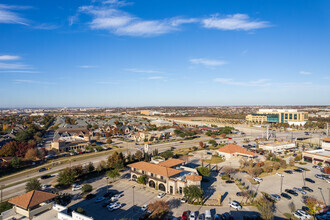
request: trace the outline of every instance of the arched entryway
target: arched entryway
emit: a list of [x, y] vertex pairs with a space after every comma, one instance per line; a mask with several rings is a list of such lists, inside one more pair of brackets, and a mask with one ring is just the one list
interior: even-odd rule
[[166, 191], [165, 185], [161, 183], [159, 185], [159, 190], [164, 191]]
[[155, 188], [155, 182], [152, 180], [150, 180], [149, 183], [149, 187], [154, 188]]
[[136, 181], [137, 180], [137, 176], [135, 175], [133, 175], [132, 178], [133, 181]]

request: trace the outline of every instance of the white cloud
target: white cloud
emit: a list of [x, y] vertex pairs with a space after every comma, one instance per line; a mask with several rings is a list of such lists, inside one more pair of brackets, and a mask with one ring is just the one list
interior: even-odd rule
[[86, 65], [77, 66], [80, 68], [87, 69], [93, 68], [97, 68], [99, 66], [87, 65]]
[[227, 62], [222, 60], [216, 60], [200, 58], [196, 58], [194, 59], [190, 59], [189, 61], [194, 64], [201, 64], [209, 67], [213, 67], [220, 66], [226, 64], [227, 64]]
[[7, 71], [0, 71], [0, 72], [5, 73], [41, 73], [38, 71], [34, 71], [20, 70], [11, 70]]
[[[89, 24], [91, 29], [107, 30], [114, 34], [118, 35], [135, 36], [154, 36], [163, 34], [178, 30], [181, 25], [189, 23], [197, 22], [197, 19], [189, 18], [188, 19], [179, 17], [170, 18], [166, 19], [144, 20], [131, 14], [113, 7], [111, 3], [111, 5], [95, 6], [92, 5], [88, 6], [83, 6], [79, 8], [78, 12], [88, 14], [92, 16], [92, 20]], [[74, 23], [76, 16], [70, 17], [70, 24]]]
[[163, 72], [155, 70], [138, 69], [134, 68], [128, 68], [130, 69], [125, 69], [126, 71], [138, 73], [163, 73]]
[[302, 71], [298, 72], [303, 75], [309, 75], [313, 73], [310, 72]]
[[232, 15], [228, 15], [224, 17], [220, 17], [217, 15], [210, 17], [212, 18], [207, 18], [202, 20], [203, 27], [208, 28], [213, 28], [223, 30], [243, 30], [245, 31], [257, 29], [269, 27], [269, 22], [265, 21], [251, 20], [248, 15], [244, 14], [236, 14]]
[[0, 60], [3, 61], [17, 60], [21, 58], [19, 56], [7, 55], [0, 55]]
[[31, 69], [31, 67], [27, 65], [23, 64], [11, 63], [0, 63], [0, 69]]
[[10, 5], [0, 4], [0, 23], [14, 24], [18, 24], [27, 25], [28, 21], [24, 18], [19, 15], [18, 13], [14, 12], [14, 10], [19, 10], [27, 8], [27, 7], [12, 6]]
[[43, 84], [48, 85], [55, 84], [55, 83], [43, 81], [29, 80], [17, 79], [13, 81], [15, 82], [13, 83], [19, 83], [19, 84], [23, 83], [28, 84]]
[[246, 82], [242, 81], [236, 81], [230, 78], [216, 78], [215, 77], [214, 82], [217, 82], [229, 85], [240, 86], [269, 86], [272, 84], [268, 82], [270, 80], [268, 79], [262, 79], [251, 81]]
[[96, 82], [96, 84], [107, 85], [112, 85], [119, 84], [119, 82], [113, 81], [104, 81], [100, 82]]
[[162, 76], [152, 76], [147, 78], [149, 79], [147, 80], [161, 80], [165, 78]]

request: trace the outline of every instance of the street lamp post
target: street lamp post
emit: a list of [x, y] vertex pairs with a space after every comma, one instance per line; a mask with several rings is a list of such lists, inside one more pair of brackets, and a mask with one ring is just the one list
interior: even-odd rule
[[322, 188], [320, 187], [317, 188], [319, 189], [324, 202], [326, 205], [326, 202], [324, 196], [322, 192]]
[[305, 186], [306, 186], [305, 181], [305, 180], [303, 172], [302, 173], [302, 177], [304, 185]]
[[135, 186], [132, 187], [133, 191], [133, 199], [132, 212], [134, 211], [134, 190]]
[[107, 194], [108, 192], [108, 179], [110, 178], [106, 177], [107, 185], [106, 184]]

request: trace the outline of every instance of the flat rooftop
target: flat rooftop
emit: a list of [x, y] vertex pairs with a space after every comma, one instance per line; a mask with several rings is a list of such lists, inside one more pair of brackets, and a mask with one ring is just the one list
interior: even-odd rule
[[318, 155], [330, 157], [330, 151], [320, 150], [315, 150], [311, 151], [304, 151], [307, 153], [318, 154]]

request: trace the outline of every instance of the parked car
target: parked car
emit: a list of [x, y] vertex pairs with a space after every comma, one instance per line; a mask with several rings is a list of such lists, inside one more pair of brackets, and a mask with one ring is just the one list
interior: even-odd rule
[[325, 177], [323, 175], [319, 174], [315, 174], [315, 177], [320, 179], [325, 180]]
[[122, 204], [121, 206], [121, 203], [110, 203], [108, 207], [108, 208], [109, 211], [113, 211], [118, 209], [121, 208]]
[[296, 213], [295, 211], [293, 215], [297, 218], [301, 220], [305, 220], [306, 219], [303, 215], [296, 211]]
[[296, 190], [294, 191], [299, 192], [304, 195], [306, 194], [306, 191], [302, 190], [304, 189], [294, 187], [293, 190]]
[[243, 196], [243, 192], [238, 192], [237, 191], [236, 196]]
[[167, 193], [160, 193], [156, 196], [159, 198], [163, 198], [166, 194]]
[[122, 195], [121, 194], [117, 194], [113, 196], [112, 195], [111, 200], [112, 202], [117, 201]]
[[205, 220], [212, 220], [212, 216], [210, 210], [206, 210], [205, 213]]
[[214, 219], [215, 220], [221, 220], [221, 216], [219, 214], [215, 214]]
[[299, 209], [295, 211], [299, 213], [307, 219], [311, 219], [313, 217], [305, 211], [301, 209]]
[[247, 171], [243, 170], [239, 172], [243, 173], [247, 173]]
[[189, 216], [189, 220], [196, 220], [196, 216], [195, 212], [191, 212]]
[[283, 177], [285, 176], [281, 173], [275, 173], [279, 176]]
[[302, 189], [309, 192], [313, 192], [314, 191], [310, 188], [306, 186], [303, 186]]
[[52, 186], [49, 184], [42, 184], [41, 186], [42, 190], [44, 190]]
[[184, 197], [181, 199], [181, 203], [186, 203], [187, 201], [188, 200]]
[[227, 180], [224, 182], [228, 184], [229, 183], [234, 183], [234, 181], [232, 180]]
[[184, 219], [182, 220], [188, 219], [188, 213], [189, 212], [185, 211], [182, 213], [181, 219]]
[[148, 204], [146, 204], [141, 207], [141, 211], [143, 211], [143, 212], [147, 210], [148, 208]]
[[254, 177], [253, 180], [260, 183], [261, 181], [262, 183], [263, 179], [259, 177]]
[[203, 217], [205, 217], [203, 213], [201, 214], [199, 214], [198, 219], [199, 220], [205, 220], [205, 218]]
[[316, 183], [315, 182], [313, 179], [309, 178], [305, 178], [305, 181], [312, 183]]
[[298, 196], [298, 193], [295, 191], [291, 189], [285, 189], [285, 193], [286, 192], [292, 195]]
[[242, 207], [239, 202], [235, 201], [231, 201], [229, 204], [230, 207], [237, 209], [242, 209]]
[[291, 170], [285, 170], [284, 172], [288, 174], [293, 174], [293, 171]]
[[72, 187], [72, 191], [74, 191], [82, 189], [82, 185], [78, 184], [73, 184]]
[[289, 200], [293, 198], [292, 197], [286, 193], [281, 193], [281, 197], [283, 197]]
[[222, 214], [221, 217], [222, 220], [233, 220], [234, 219], [232, 215], [231, 215], [227, 212], [226, 212]]
[[96, 198], [95, 203], [98, 203], [105, 200], [105, 197], [101, 196], [101, 197]]
[[293, 170], [296, 172], [302, 173], [303, 171], [303, 169], [299, 168]]
[[281, 198], [279, 195], [275, 194], [270, 194], [270, 198], [275, 201], [279, 201]]

